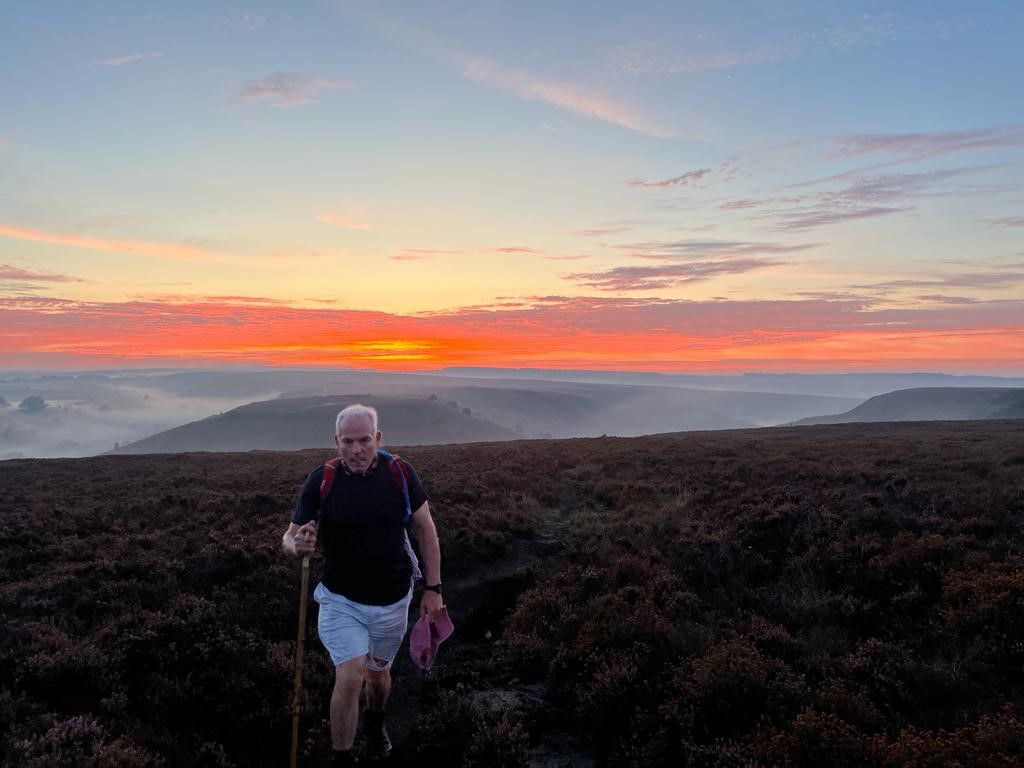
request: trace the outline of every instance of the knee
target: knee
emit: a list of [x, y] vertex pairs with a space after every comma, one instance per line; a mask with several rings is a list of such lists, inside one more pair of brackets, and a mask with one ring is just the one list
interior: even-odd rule
[[358, 659], [335, 666], [335, 688], [344, 692], [359, 691], [363, 686], [365, 665], [362, 659]]

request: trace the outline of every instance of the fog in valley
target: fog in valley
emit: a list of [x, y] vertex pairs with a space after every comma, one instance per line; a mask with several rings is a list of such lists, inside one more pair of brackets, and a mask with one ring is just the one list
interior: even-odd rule
[[[666, 375], [654, 373], [483, 369], [452, 369], [426, 374], [336, 370], [255, 369], [251, 370], [116, 371], [81, 373], [0, 373], [0, 459], [75, 457], [111, 452], [330, 448], [331, 412], [356, 399], [381, 406], [385, 441], [395, 445], [548, 437], [632, 436], [677, 431], [760, 427], [831, 420], [859, 421], [857, 408], [876, 396], [900, 390], [906, 391], [889, 411], [884, 399], [868, 405], [872, 420], [967, 418], [1016, 418], [1023, 379], [932, 374], [831, 374]], [[963, 389], [956, 398], [941, 393], [949, 388]]]

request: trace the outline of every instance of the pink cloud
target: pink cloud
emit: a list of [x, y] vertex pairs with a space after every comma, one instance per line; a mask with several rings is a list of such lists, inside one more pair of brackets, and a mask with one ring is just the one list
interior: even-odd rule
[[119, 240], [91, 237], [93, 236], [31, 230], [0, 224], [0, 236], [28, 241], [100, 251], [137, 254], [178, 261], [197, 262], [218, 262], [249, 263], [243, 260], [226, 255], [214, 253], [197, 246], [133, 240]]
[[485, 57], [462, 57], [459, 67], [463, 76], [475, 82], [489, 85], [514, 93], [527, 100], [540, 100], [568, 110], [655, 137], [670, 138], [674, 136], [673, 132], [641, 116], [632, 109], [607, 96], [596, 93], [574, 84], [543, 79], [522, 70], [501, 67]]
[[594, 227], [575, 230], [575, 234], [587, 237], [599, 237], [614, 234], [620, 234], [631, 230], [645, 223], [644, 221], [628, 220], [623, 221], [617, 221]]
[[82, 282], [79, 278], [59, 274], [42, 272], [37, 272], [9, 265], [0, 265], [0, 280], [7, 280], [25, 282], [58, 282], [62, 283], [73, 282]]
[[742, 199], [740, 200], [730, 201], [720, 204], [720, 208], [724, 210], [740, 210], [754, 208], [762, 205], [764, 201], [753, 199]]
[[420, 249], [406, 248], [399, 253], [389, 257], [391, 260], [402, 261], [412, 261], [429, 259], [437, 256], [457, 254], [460, 251], [431, 249]]
[[698, 183], [705, 175], [711, 172], [711, 169], [699, 169], [697, 170], [689, 171], [681, 175], [667, 179], [659, 181], [648, 182], [640, 179], [631, 179], [626, 182], [631, 186], [650, 188], [661, 188], [677, 186], [687, 186]]
[[819, 210], [804, 212], [800, 212], [788, 215], [778, 224], [777, 229], [787, 231], [795, 231], [813, 229], [823, 226], [855, 220], [887, 216], [912, 210], [912, 208], [884, 207], [873, 207], [841, 210]]
[[829, 141], [840, 146], [829, 157], [852, 157], [870, 154], [888, 154], [920, 159], [959, 152], [1024, 147], [1024, 123], [1010, 125], [961, 131], [909, 133], [903, 134], [865, 134], [834, 137]]
[[745, 50], [686, 52], [683, 43], [673, 44], [657, 42], [643, 42], [616, 46], [611, 51], [610, 57], [613, 65], [633, 75], [691, 74], [711, 70], [730, 68], [776, 60], [786, 54], [781, 46], [766, 46]]
[[527, 247], [500, 247], [493, 249], [495, 252], [508, 253], [513, 253], [536, 254], [543, 253], [540, 250]]
[[636, 258], [667, 260], [694, 259], [797, 253], [817, 247], [818, 243], [787, 244], [775, 242], [723, 240], [705, 239], [689, 239], [678, 241], [649, 241], [619, 244], [614, 247]]
[[135, 53], [107, 59], [103, 60], [102, 63], [107, 66], [122, 66], [142, 60], [162, 58], [163, 52], [147, 52], [145, 53]]
[[1016, 216], [1014, 217], [1007, 217], [1001, 218], [987, 219], [984, 221], [992, 226], [1009, 228], [1024, 227], [1024, 216]]
[[786, 262], [762, 258], [738, 258], [716, 261], [693, 261], [680, 264], [669, 264], [654, 266], [623, 266], [596, 272], [568, 274], [565, 278], [581, 285], [607, 291], [623, 291], [664, 289], [707, 280], [725, 275], [746, 273], [752, 270], [782, 265]]
[[294, 107], [317, 103], [320, 92], [353, 88], [355, 84], [349, 81], [329, 78], [307, 73], [295, 72], [276, 72], [263, 79], [245, 81], [238, 87], [237, 96], [243, 102], [267, 101], [277, 107]]
[[330, 213], [320, 213], [315, 216], [316, 220], [336, 227], [360, 230], [368, 230], [373, 228], [372, 224], [361, 221], [359, 213], [354, 212]]

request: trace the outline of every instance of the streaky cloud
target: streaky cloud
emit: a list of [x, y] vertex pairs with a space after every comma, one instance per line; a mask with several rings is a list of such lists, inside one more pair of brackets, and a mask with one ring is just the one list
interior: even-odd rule
[[0, 224], [0, 236], [9, 238], [102, 252], [133, 254], [183, 262], [210, 263], [222, 263], [249, 266], [260, 262], [256, 259], [246, 258], [213, 252], [195, 245], [133, 240], [122, 240], [102, 238], [86, 235], [32, 230]]
[[246, 103], [266, 101], [277, 107], [289, 108], [318, 103], [320, 92], [353, 88], [355, 84], [350, 81], [324, 77], [312, 74], [299, 72], [276, 72], [265, 78], [245, 81], [239, 87], [236, 95], [239, 100]]
[[471, 81], [514, 94], [523, 99], [542, 101], [571, 112], [659, 138], [675, 138], [675, 132], [645, 117], [632, 108], [614, 98], [577, 84], [543, 77], [521, 68], [504, 66], [485, 56], [471, 53], [423, 28], [401, 21], [376, 17], [376, 26], [398, 44], [444, 66]]
[[715, 261], [703, 261], [653, 266], [622, 266], [595, 272], [573, 273], [563, 276], [568, 280], [584, 286], [614, 292], [637, 290], [652, 290], [676, 287], [690, 283], [701, 282], [720, 276], [745, 273], [753, 270], [782, 265], [787, 262], [762, 258], [737, 258]]
[[614, 248], [627, 252], [630, 256], [647, 259], [673, 260], [684, 259], [701, 259], [769, 254], [779, 254], [796, 253], [817, 247], [818, 243], [789, 244], [772, 242], [718, 240], [706, 239], [689, 239], [680, 241], [649, 241], [619, 244]]
[[865, 208], [829, 211], [815, 211], [788, 215], [776, 228], [785, 231], [797, 231], [813, 229], [828, 225], [857, 220], [881, 217], [905, 212], [913, 209], [908, 207], [869, 207]]
[[321, 222], [335, 227], [359, 230], [369, 230], [373, 228], [373, 224], [366, 222], [360, 220], [360, 216], [354, 212], [331, 213], [325, 212], [316, 215], [315, 219]]
[[1024, 146], [1024, 124], [1009, 125], [961, 131], [931, 132], [896, 134], [864, 134], [833, 137], [830, 142], [839, 146], [828, 156], [834, 158], [853, 157], [874, 154], [894, 155], [916, 159], [923, 159], [960, 152], [1015, 148]]
[[986, 218], [985, 223], [996, 227], [1011, 228], [1024, 227], [1024, 216], [1014, 216], [1012, 217], [1007, 217], [987, 219]]
[[35, 271], [21, 268], [11, 265], [0, 265], [0, 281], [5, 280], [33, 283], [42, 282], [55, 282], [60, 283], [77, 282], [81, 282], [80, 278], [73, 277], [66, 275]]
[[645, 41], [637, 43], [617, 45], [612, 48], [609, 55], [612, 65], [632, 75], [654, 75], [693, 74], [710, 70], [724, 69], [776, 60], [788, 55], [781, 46], [767, 45], [745, 50], [682, 52], [680, 47], [668, 45], [659, 41]]
[[514, 93], [527, 100], [540, 100], [567, 110], [659, 138], [674, 138], [674, 132], [643, 117], [627, 106], [607, 96], [572, 83], [545, 79], [520, 69], [502, 67], [484, 57], [466, 57], [459, 66], [462, 75], [472, 81], [493, 86]]
[[678, 176], [658, 181], [653, 181], [649, 182], [636, 178], [628, 180], [627, 184], [631, 186], [649, 188], [662, 188], [680, 186], [687, 186], [698, 183], [705, 175], [711, 172], [711, 168], [705, 168], [686, 172]]
[[459, 253], [460, 251], [435, 249], [423, 249], [407, 248], [396, 254], [387, 258], [397, 261], [412, 261], [423, 260], [445, 255], [451, 255]]
[[134, 53], [126, 55], [105, 59], [101, 63], [107, 66], [122, 66], [144, 60], [162, 58], [163, 52], [147, 52], [145, 53]]

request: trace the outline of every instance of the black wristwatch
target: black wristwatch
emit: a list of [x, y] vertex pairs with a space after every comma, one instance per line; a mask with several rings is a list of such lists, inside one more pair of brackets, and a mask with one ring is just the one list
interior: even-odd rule
[[442, 583], [438, 583], [434, 585], [424, 585], [423, 589], [426, 591], [432, 591], [442, 595]]

